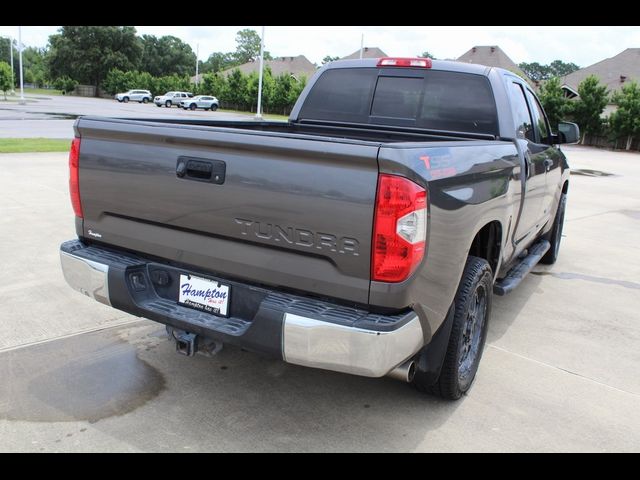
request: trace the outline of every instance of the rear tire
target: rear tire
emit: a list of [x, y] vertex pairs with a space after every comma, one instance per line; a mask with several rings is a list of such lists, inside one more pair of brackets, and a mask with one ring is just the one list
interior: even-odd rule
[[412, 384], [420, 391], [437, 395], [445, 399], [454, 400], [458, 399], [470, 389], [474, 380], [483, 351], [486, 339], [491, 308], [493, 280], [493, 274], [490, 264], [484, 259], [469, 255], [454, 301], [455, 311], [452, 328], [442, 368], [438, 379], [435, 384], [427, 383], [427, 378], [417, 371]]
[[540, 261], [540, 263], [549, 265], [554, 264], [557, 260], [559, 252], [562, 235], [565, 211], [566, 207], [567, 195], [562, 192], [558, 208], [551, 231], [543, 237], [545, 239], [549, 241], [551, 245], [549, 249]]
[[217, 110], [218, 106], [214, 104], [212, 106], [211, 104], [210, 110], [213, 112]]
[[143, 97], [142, 103], [147, 104], [149, 100], [149, 99], [145, 97], [144, 99]]

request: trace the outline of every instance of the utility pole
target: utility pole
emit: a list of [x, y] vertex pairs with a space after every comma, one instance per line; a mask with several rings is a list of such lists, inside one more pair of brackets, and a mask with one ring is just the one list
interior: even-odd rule
[[198, 85], [198, 74], [199, 64], [198, 66], [199, 60], [198, 62], [199, 54], [199, 43], [197, 43], [196, 58], [196, 73], [195, 82], [196, 88]]
[[261, 41], [260, 52], [260, 60], [259, 83], [258, 96], [257, 111], [255, 117], [256, 120], [262, 120], [261, 107], [262, 94], [263, 72], [264, 43], [265, 29], [262, 25]]
[[21, 26], [18, 27], [19, 31], [18, 45], [19, 53], [19, 58], [20, 80], [20, 101], [19, 103], [23, 105], [27, 103], [24, 98], [23, 74], [22, 52], [21, 31]]
[[11, 76], [11, 95], [15, 95], [15, 85], [14, 72], [13, 51], [13, 37], [9, 36], [10, 44], [10, 54]]
[[361, 37], [360, 55], [359, 58], [362, 59], [363, 57], [363, 43], [364, 35], [362, 32]]

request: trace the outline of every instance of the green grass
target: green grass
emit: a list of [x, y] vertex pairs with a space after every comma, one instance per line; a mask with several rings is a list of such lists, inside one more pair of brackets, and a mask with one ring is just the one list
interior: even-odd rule
[[[62, 95], [62, 91], [58, 90], [51, 89], [29, 88], [25, 88], [24, 91], [25, 94], [40, 95]], [[16, 89], [16, 93], [19, 97], [19, 89]]]
[[14, 153], [37, 152], [66, 152], [70, 150], [71, 139], [28, 138], [0, 138], [0, 153]]
[[[263, 118], [270, 120], [282, 120], [286, 121], [289, 117], [284, 115], [272, 114], [267, 114], [263, 113]], [[241, 111], [229, 109], [220, 109], [219, 111], [223, 112], [239, 114], [245, 115], [250, 117], [254, 117], [255, 113], [245, 111]]]

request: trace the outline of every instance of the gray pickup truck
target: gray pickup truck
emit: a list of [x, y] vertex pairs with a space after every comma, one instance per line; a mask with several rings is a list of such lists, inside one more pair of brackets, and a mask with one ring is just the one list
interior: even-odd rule
[[472, 385], [485, 343], [493, 293], [502, 295], [513, 289], [537, 262], [554, 263], [559, 251], [569, 178], [567, 161], [557, 144], [578, 141], [577, 125], [563, 122], [554, 134], [536, 96], [521, 78], [504, 69], [428, 59], [383, 58], [334, 62], [318, 70], [299, 98], [287, 122], [227, 121], [180, 119], [127, 119], [79, 117], [70, 154], [70, 190], [78, 238], [61, 244], [61, 264], [67, 282], [75, 289], [111, 307], [165, 324], [178, 352], [189, 356], [199, 351], [217, 352], [224, 342], [277, 357], [289, 363], [371, 377], [391, 376], [448, 399], [460, 398]]

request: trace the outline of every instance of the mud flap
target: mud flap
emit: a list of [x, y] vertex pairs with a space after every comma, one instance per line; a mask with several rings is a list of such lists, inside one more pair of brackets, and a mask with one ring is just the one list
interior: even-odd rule
[[448, 312], [445, 320], [433, 337], [430, 343], [424, 346], [420, 352], [416, 364], [416, 368], [425, 378], [425, 384], [433, 385], [438, 380], [442, 367], [450, 338], [455, 312], [455, 306], [453, 303]]

